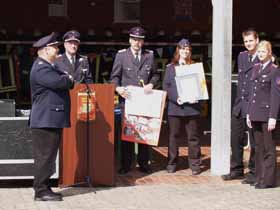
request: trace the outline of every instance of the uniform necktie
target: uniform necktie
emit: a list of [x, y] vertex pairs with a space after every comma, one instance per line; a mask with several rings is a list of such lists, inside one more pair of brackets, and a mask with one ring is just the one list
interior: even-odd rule
[[74, 69], [75, 67], [75, 60], [74, 56], [71, 56], [71, 63], [73, 67]]
[[263, 64], [260, 64], [260, 67], [259, 72], [261, 72], [263, 70], [264, 66]]
[[249, 63], [251, 63], [253, 58], [253, 55], [249, 55]]
[[138, 53], [136, 53], [135, 56], [135, 62], [138, 66], [140, 63], [140, 61]]

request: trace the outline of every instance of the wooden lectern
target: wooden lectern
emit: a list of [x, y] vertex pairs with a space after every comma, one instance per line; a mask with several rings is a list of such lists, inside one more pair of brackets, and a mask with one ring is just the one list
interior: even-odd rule
[[[71, 127], [63, 130], [63, 140], [62, 147], [60, 151], [60, 176], [59, 180], [60, 186], [68, 186], [83, 182], [85, 181], [85, 177], [89, 176], [94, 186], [99, 185], [107, 185], [111, 186], [115, 184], [114, 144], [114, 93], [115, 87], [111, 84], [88, 84], [91, 90], [95, 91], [96, 105], [95, 119], [89, 122], [89, 148], [86, 148], [87, 144], [87, 123], [78, 119], [77, 111], [78, 109], [78, 93], [82, 88], [86, 88], [86, 84], [75, 85], [74, 89], [70, 91], [71, 101]], [[87, 172], [87, 163], [89, 163], [89, 168]], [[87, 151], [90, 154], [87, 156]]]

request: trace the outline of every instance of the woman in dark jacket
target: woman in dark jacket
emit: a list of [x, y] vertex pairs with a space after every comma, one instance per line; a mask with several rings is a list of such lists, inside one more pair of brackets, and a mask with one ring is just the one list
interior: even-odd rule
[[182, 101], [178, 95], [175, 79], [176, 73], [175, 67], [182, 65], [189, 65], [193, 63], [191, 59], [191, 49], [190, 42], [186, 39], [182, 39], [178, 44], [171, 64], [167, 65], [166, 71], [163, 83], [163, 89], [167, 91], [168, 101], [168, 112], [169, 134], [168, 160], [167, 171], [169, 173], [173, 173], [176, 171], [176, 167], [178, 156], [178, 142], [180, 134], [180, 129], [182, 125], [187, 132], [188, 146], [188, 161], [193, 175], [197, 175], [201, 173], [200, 163], [201, 159], [200, 139], [198, 129], [198, 123], [197, 121], [200, 115], [200, 105], [198, 101], [190, 101], [187, 103], [182, 103]]
[[255, 189], [262, 189], [276, 187], [276, 146], [275, 131], [278, 113], [280, 106], [280, 70], [272, 61], [272, 50], [271, 43], [267, 41], [261, 41], [257, 48], [257, 55], [261, 63], [255, 64], [251, 80], [252, 82], [252, 91], [250, 92], [247, 119], [247, 123], [248, 127], [253, 128], [253, 133], [256, 144], [256, 178]]

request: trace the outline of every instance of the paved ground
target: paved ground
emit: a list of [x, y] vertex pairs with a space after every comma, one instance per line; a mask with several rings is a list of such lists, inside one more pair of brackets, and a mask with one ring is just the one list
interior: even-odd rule
[[166, 148], [160, 147], [153, 152], [153, 167], [155, 171], [153, 174], [146, 176], [135, 170], [125, 176], [117, 176], [117, 187], [87, 188], [65, 188], [63, 189], [55, 188], [55, 191], [63, 192], [64, 198], [64, 202], [33, 202], [33, 190], [29, 187], [7, 186], [0, 188], [0, 210], [197, 210], [280, 210], [280, 187], [272, 189], [257, 190], [250, 186], [240, 184], [240, 181], [225, 182], [219, 177], [211, 175], [209, 171], [209, 147], [203, 147], [203, 173], [198, 176], [192, 176], [189, 168], [184, 164], [187, 153], [187, 149], [181, 149], [181, 157], [179, 170], [174, 174], [171, 175], [165, 172], [164, 168], [165, 164]]

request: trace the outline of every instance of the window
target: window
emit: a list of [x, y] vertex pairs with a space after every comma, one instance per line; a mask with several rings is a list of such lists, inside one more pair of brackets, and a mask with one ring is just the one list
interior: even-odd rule
[[67, 0], [48, 0], [48, 13], [50, 17], [67, 17]]
[[140, 6], [141, 0], [114, 0], [114, 22], [121, 23], [139, 23], [140, 21]]
[[192, 7], [193, 3], [191, 2], [194, 0], [174, 0], [174, 12], [175, 20], [181, 20], [185, 21], [186, 20], [191, 20], [192, 18]]

